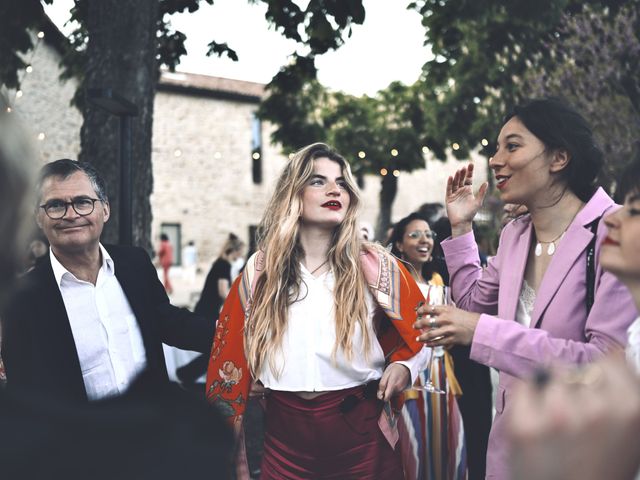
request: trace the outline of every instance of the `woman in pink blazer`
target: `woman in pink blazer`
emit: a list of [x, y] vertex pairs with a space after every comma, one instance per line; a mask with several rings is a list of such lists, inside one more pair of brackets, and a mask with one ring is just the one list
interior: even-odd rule
[[617, 207], [604, 190], [596, 187], [596, 178], [603, 164], [602, 152], [596, 147], [590, 127], [581, 115], [558, 100], [542, 99], [518, 107], [507, 117], [498, 137], [496, 154], [489, 161], [504, 203], [524, 204], [529, 213], [515, 219], [503, 229], [497, 254], [483, 271], [470, 225], [488, 190], [485, 182], [474, 196], [472, 188], [473, 165], [460, 169], [447, 183], [446, 205], [453, 236], [442, 243], [457, 307], [423, 307], [418, 312], [421, 316], [414, 326], [427, 329], [418, 337], [429, 346], [471, 345], [471, 358], [500, 371], [500, 379], [496, 400], [496, 413], [490, 437], [487, 458], [487, 479], [509, 479], [509, 446], [505, 431], [504, 417], [509, 408], [510, 394], [514, 385], [540, 367], [558, 363], [586, 363], [598, 358], [605, 352], [625, 345], [627, 328], [636, 316], [632, 300], [627, 290], [612, 274], [603, 271], [598, 261], [601, 243], [608, 233], [602, 217]]

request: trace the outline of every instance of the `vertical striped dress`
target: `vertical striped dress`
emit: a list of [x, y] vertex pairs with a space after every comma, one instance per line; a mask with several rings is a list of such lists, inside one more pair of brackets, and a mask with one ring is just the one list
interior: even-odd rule
[[[430, 393], [424, 390], [414, 389], [405, 392], [405, 404], [402, 411], [403, 425], [400, 431], [400, 443], [406, 480], [463, 480], [467, 478], [467, 465], [463, 423], [456, 397], [462, 393], [454, 374], [453, 362], [449, 353], [442, 349], [436, 349], [431, 367], [431, 380], [436, 387], [447, 392], [444, 394]], [[429, 285], [444, 285], [441, 276], [434, 273]], [[426, 378], [426, 371], [422, 371], [416, 381], [416, 386], [424, 385]], [[418, 284], [425, 294], [427, 284]]]

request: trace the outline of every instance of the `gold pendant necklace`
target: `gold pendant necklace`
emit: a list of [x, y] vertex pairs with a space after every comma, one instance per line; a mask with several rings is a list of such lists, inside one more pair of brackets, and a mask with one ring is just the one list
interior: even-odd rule
[[[542, 253], [542, 245], [548, 245], [547, 249], [547, 253], [550, 257], [555, 253], [556, 249], [556, 242], [561, 239], [566, 232], [573, 221], [573, 218], [564, 230], [560, 235], [554, 239], [548, 242], [540, 241], [538, 240], [534, 251], [535, 255], [539, 257]], [[537, 234], [536, 237], [537, 240]]]
[[[573, 222], [577, 215], [582, 209], [581, 206], [575, 213], [570, 221], [564, 230], [554, 239], [547, 242], [537, 240], [537, 232], [536, 237], [537, 242], [534, 251], [535, 255], [539, 257], [542, 253], [542, 245], [548, 245], [547, 250], [547, 254], [550, 256], [554, 255], [556, 248], [556, 242], [560, 240], [564, 235]], [[534, 232], [535, 234], [535, 227]]]

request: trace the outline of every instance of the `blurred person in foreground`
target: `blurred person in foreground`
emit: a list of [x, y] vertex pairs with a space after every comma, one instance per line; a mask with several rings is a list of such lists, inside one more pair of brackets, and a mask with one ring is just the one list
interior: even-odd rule
[[[16, 113], [9, 108], [4, 96], [0, 93], [0, 206], [0, 232], [4, 232], [0, 236], [0, 313], [6, 301], [11, 297], [15, 283], [17, 273], [23, 268], [22, 261], [24, 254], [25, 247], [31, 234], [30, 224], [26, 219], [30, 217], [30, 207], [33, 203], [29, 194], [32, 190], [33, 174], [35, 167], [35, 156], [30, 144], [16, 120]], [[0, 348], [0, 387], [6, 382], [5, 369]], [[0, 323], [0, 341], [2, 337], [2, 329]]]
[[[228, 472], [230, 436], [220, 418], [204, 404], [187, 395], [178, 388], [154, 383], [149, 389], [145, 378], [139, 378], [123, 397], [81, 405], [47, 397], [45, 380], [42, 389], [31, 392], [0, 389], [0, 477], [10, 479], [34, 479], [49, 478], [110, 480], [114, 478], [130, 480], [171, 480], [177, 478], [201, 479], [210, 472], [213, 464], [224, 475]], [[0, 94], [0, 206], [0, 227], [4, 233], [0, 238], [0, 311], [11, 295], [28, 236], [33, 200], [30, 194], [33, 190], [35, 159], [28, 140]], [[32, 298], [34, 304], [40, 299]]]
[[542, 98], [515, 108], [506, 118], [497, 140], [497, 151], [490, 161], [503, 202], [526, 205], [529, 213], [509, 223], [502, 231], [498, 251], [484, 270], [479, 264], [477, 249], [472, 232], [471, 222], [482, 204], [487, 188], [486, 182], [475, 195], [472, 188], [473, 164], [461, 169], [448, 179], [446, 205], [453, 237], [442, 242], [456, 306], [420, 308], [423, 318], [415, 324], [417, 329], [429, 326], [428, 316], [435, 317], [435, 328], [419, 336], [429, 346], [471, 345], [471, 359], [498, 369], [500, 378], [496, 399], [496, 413], [490, 435], [487, 458], [487, 478], [509, 479], [509, 441], [506, 434], [505, 414], [511, 409], [512, 389], [538, 368], [554, 363], [585, 364], [601, 358], [606, 352], [626, 346], [626, 331], [636, 315], [630, 293], [615, 276], [603, 270], [600, 261], [601, 244], [608, 232], [603, 218], [617, 209], [616, 203], [595, 182], [604, 160], [589, 126], [581, 115], [559, 100]]
[[[207, 398], [226, 414], [241, 438], [243, 416], [250, 390], [265, 396], [265, 440], [260, 479], [344, 478], [373, 479], [403, 479], [403, 469], [397, 443], [398, 408], [402, 401], [400, 393], [411, 385], [431, 352], [416, 341], [412, 325], [416, 318], [415, 309], [423, 298], [410, 273], [380, 246], [362, 242], [358, 230], [358, 214], [362, 200], [346, 160], [325, 144], [316, 143], [299, 150], [284, 167], [263, 217], [258, 252], [249, 259], [241, 277], [236, 280], [220, 314], [207, 377]], [[241, 442], [238, 451], [238, 478], [248, 478]]]
[[[514, 400], [514, 410], [510, 418], [511, 433], [513, 440], [512, 454], [513, 478], [528, 480], [538, 479], [623, 480], [636, 478], [640, 468], [640, 316], [628, 329], [628, 344], [626, 350], [626, 365], [621, 356], [606, 359], [581, 370], [573, 371], [554, 371], [551, 375], [541, 372], [535, 381], [521, 388]], [[623, 208], [604, 218], [609, 232], [602, 245], [601, 262], [604, 269], [614, 274], [630, 291], [637, 311], [640, 312], [640, 151], [621, 177], [617, 194], [624, 202]]]

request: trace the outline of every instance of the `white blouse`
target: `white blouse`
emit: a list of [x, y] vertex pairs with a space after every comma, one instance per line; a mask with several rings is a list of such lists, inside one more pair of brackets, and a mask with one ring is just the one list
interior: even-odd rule
[[[336, 338], [334, 301], [333, 292], [335, 280], [330, 270], [316, 278], [301, 264], [301, 284], [299, 298], [289, 307], [287, 327], [283, 336], [282, 349], [275, 354], [275, 365], [279, 375], [272, 371], [267, 361], [262, 367], [258, 377], [265, 387], [280, 391], [315, 392], [340, 390], [363, 384], [381, 378], [385, 365], [384, 353], [375, 335], [372, 320], [377, 306], [368, 290], [366, 300], [369, 313], [367, 323], [367, 327], [371, 341], [369, 350], [365, 356], [361, 327], [357, 323], [354, 330], [352, 359], [348, 361], [342, 348], [337, 350], [334, 363], [331, 357]], [[425, 348], [408, 361], [398, 362], [408, 367], [411, 373], [411, 385], [426, 363], [430, 350]]]

